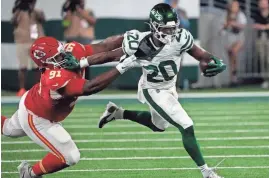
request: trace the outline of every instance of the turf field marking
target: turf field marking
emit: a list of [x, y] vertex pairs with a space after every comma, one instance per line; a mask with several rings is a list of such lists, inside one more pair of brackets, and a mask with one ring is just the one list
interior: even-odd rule
[[[174, 131], [156, 132], [149, 131], [147, 132], [142, 131], [138, 131], [136, 132], [70, 132], [71, 135], [86, 135], [90, 136], [101, 135], [164, 135], [177, 134], [180, 132], [178, 131]], [[269, 132], [269, 129], [252, 129], [254, 130], [248, 129], [250, 130], [196, 130], [195, 133], [265, 133]]]
[[[80, 151], [138, 151], [155, 150], [180, 150], [185, 148], [183, 147], [134, 147], [130, 148], [79, 148]], [[207, 149], [264, 149], [269, 148], [269, 145], [262, 145], [258, 146], [259, 145], [255, 146], [208, 146], [202, 147], [200, 148]], [[41, 149], [28, 149], [26, 150], [3, 150], [0, 152], [5, 153], [13, 153], [30, 152], [47, 152], [47, 150]]]
[[[231, 121], [229, 120], [236, 121], [243, 121], [245, 122], [247, 120], [255, 121], [256, 120], [265, 120], [269, 117], [267, 116], [262, 116], [256, 117], [258, 116], [252, 117], [242, 117], [244, 116], [237, 117], [226, 116], [222, 117], [197, 117], [194, 119], [192, 119], [196, 122], [203, 121]], [[72, 123], [70, 124], [77, 123], [82, 123], [86, 124], [91, 123], [96, 123], [97, 125], [98, 121], [97, 118], [93, 118], [91, 115], [91, 118], [79, 119], [73, 119], [73, 117], [67, 118], [63, 123], [63, 124], [67, 124]]]
[[[230, 97], [234, 98], [235, 97], [240, 99], [241, 98], [248, 97], [253, 98], [258, 97], [262, 97], [266, 98], [269, 97], [269, 92], [264, 92], [258, 91], [260, 92], [228, 92], [208, 93], [179, 93], [179, 98], [223, 98]], [[137, 101], [137, 94], [97, 94], [95, 95], [78, 97], [80, 98], [77, 100], [88, 100], [90, 101], [95, 99], [100, 100], [105, 99], [106, 101], [112, 99], [131, 99]], [[20, 97], [12, 96], [4, 96], [1, 98], [1, 102], [2, 104], [11, 103], [17, 103], [20, 101]]]
[[[269, 114], [269, 112], [267, 111], [248, 110], [247, 112], [236, 112], [236, 109], [233, 113], [233, 110], [229, 111], [229, 113], [226, 112], [221, 110], [219, 111], [208, 111], [206, 114], [205, 112], [201, 110], [202, 111], [188, 111], [186, 112], [190, 114], [190, 116], [201, 117], [207, 117], [205, 116], [211, 117], [215, 116], [216, 117], [233, 116], [250, 116], [261, 115], [265, 115]], [[76, 112], [76, 111], [69, 116], [69, 118], [77, 118], [81, 117], [90, 118], [95, 117], [99, 118], [104, 111], [105, 110], [99, 111], [95, 110], [94, 113], [88, 114], [86, 113], [88, 112], [92, 112], [90, 111]], [[227, 108], [228, 111], [231, 108]], [[241, 109], [245, 109], [247, 108], [243, 108]]]
[[[60, 171], [57, 173], [72, 172], [110, 172], [127, 171], [159, 171], [176, 170], [198, 170], [198, 168], [194, 168], [187, 167], [183, 168], [142, 168], [124, 169], [80, 169], [72, 170], [72, 169]], [[265, 169], [269, 168], [269, 166], [257, 166], [247, 167], [241, 166], [237, 166], [235, 167], [218, 167], [218, 169]], [[16, 174], [19, 172], [2, 172], [2, 174]]]
[[[77, 143], [96, 143], [109, 142], [111, 143], [116, 142], [114, 143], [121, 142], [168, 142], [181, 141], [181, 139], [92, 139], [88, 140], [73, 140]], [[198, 138], [199, 141], [208, 141], [233, 140], [269, 140], [269, 136], [261, 136], [259, 137], [221, 137], [203, 138]], [[11, 144], [9, 145], [18, 144], [34, 144], [34, 142], [30, 141], [5, 141], [0, 144], [7, 144], [5, 145]]]
[[[267, 107], [257, 108], [247, 108], [249, 110], [245, 111], [241, 110], [246, 110], [246, 107], [224, 107], [211, 109], [205, 108], [201, 108], [195, 110], [188, 107], [184, 107], [189, 114], [192, 115], [198, 115], [198, 114], [202, 117], [207, 117], [205, 116], [211, 117], [218, 113], [219, 117], [224, 117], [231, 116], [233, 113], [235, 117], [242, 115], [250, 116], [254, 117], [255, 115], [252, 114], [259, 114], [263, 115], [264, 114], [268, 114]], [[105, 109], [96, 108], [93, 110], [87, 108], [83, 109], [79, 108], [74, 110], [68, 117], [69, 118], [78, 118], [82, 117], [91, 118], [95, 117], [94, 118], [98, 117], [99, 118], [104, 111]], [[16, 110], [13, 108], [9, 108], [11, 109], [6, 109], [4, 110], [7, 115], [12, 115]], [[228, 113], [224, 111], [229, 110], [229, 113]], [[206, 109], [207, 113], [203, 111]], [[138, 107], [134, 107], [133, 109], [137, 108]], [[219, 115], [221, 114], [223, 114], [223, 115]]]
[[[85, 157], [80, 159], [80, 161], [97, 161], [114, 160], [155, 160], [172, 159], [190, 159], [190, 157], [188, 156], [163, 156], [159, 157], [112, 157], [94, 158], [89, 158]], [[269, 155], [213, 155], [211, 156], [204, 156], [204, 157], [209, 159], [222, 158], [269, 158]], [[23, 160], [3, 160], [0, 162], [4, 163], [8, 163], [21, 162], [25, 160]], [[40, 160], [27, 160], [25, 161], [32, 162], [36, 162]]]
[[[186, 168], [141, 168], [123, 169], [78, 169], [72, 170], [72, 169], [60, 171], [57, 173], [72, 172], [111, 172], [128, 171], [161, 171], [178, 170], [198, 170], [198, 168], [188, 167], [184, 167]], [[269, 166], [254, 166], [250, 167], [240, 166], [236, 166], [234, 167], [218, 167], [218, 169], [268, 169], [269, 167]], [[2, 172], [2, 174], [16, 174], [19, 172]]]
[[[227, 126], [231, 127], [236, 126], [262, 126], [269, 125], [269, 122], [241, 122], [223, 123], [219, 123], [205, 122], [203, 123], [195, 123], [195, 126], [202, 127], [208, 127], [223, 126]], [[98, 127], [97, 124], [91, 125], [93, 124], [75, 125], [68, 125], [62, 124], [65, 126], [63, 127], [69, 129], [73, 129], [78, 128], [76, 129], [85, 128], [96, 128]], [[140, 128], [141, 126], [142, 125], [134, 124], [118, 124], [114, 125], [109, 125], [106, 127], [113, 128]]]

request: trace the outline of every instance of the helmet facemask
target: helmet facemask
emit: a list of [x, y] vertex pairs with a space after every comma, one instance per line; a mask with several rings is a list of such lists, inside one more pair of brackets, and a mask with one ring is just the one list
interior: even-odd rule
[[49, 58], [47, 58], [45, 63], [48, 64], [50, 64], [54, 66], [54, 68], [65, 68], [65, 64], [68, 60], [64, 57], [66, 57], [66, 53], [65, 52], [62, 44], [60, 42], [57, 50], [58, 52], [53, 56]]
[[162, 42], [162, 43], [166, 44], [170, 44], [175, 38], [176, 34], [176, 30], [178, 26], [178, 23], [173, 22], [175, 21], [167, 22], [167, 24], [166, 25], [162, 24], [158, 24], [157, 22], [152, 22], [151, 20], [150, 24], [151, 30], [153, 33], [155, 38]]
[[66, 67], [64, 65], [67, 61], [67, 59], [65, 59], [65, 54], [66, 56], [65, 52], [60, 52], [58, 53], [54, 56], [50, 58], [46, 59], [46, 63], [49, 64], [53, 65], [55, 69], [56, 68], [62, 68]]

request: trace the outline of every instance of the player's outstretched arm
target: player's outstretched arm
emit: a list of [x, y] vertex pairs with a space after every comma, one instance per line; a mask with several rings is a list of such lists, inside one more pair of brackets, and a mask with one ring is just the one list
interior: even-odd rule
[[115, 80], [118, 76], [122, 74], [129, 69], [134, 67], [136, 64], [136, 58], [134, 55], [123, 59], [120, 62], [117, 66], [109, 71], [102, 74], [96, 77], [91, 80], [78, 79], [74, 79], [70, 80], [66, 86], [64, 88], [61, 93], [62, 94], [66, 96], [73, 96], [71, 97], [77, 96], [90, 95], [98, 92], [102, 90]]
[[98, 92], [104, 89], [111, 83], [120, 75], [127, 71], [128, 69], [133, 68], [136, 64], [136, 57], [133, 55], [131, 56], [121, 60], [119, 64], [114, 68], [107, 72], [98, 76], [91, 80], [85, 82], [83, 89], [83, 94], [81, 95], [90, 95]]
[[118, 49], [111, 51], [99, 53], [89, 56], [87, 58], [80, 60], [80, 67], [83, 68], [94, 65], [107, 63], [110, 62], [115, 61], [119, 61], [120, 57], [124, 55], [122, 48], [118, 48]]
[[101, 42], [96, 44], [86, 45], [85, 44], [86, 53], [90, 55], [105, 52], [110, 51], [121, 47], [123, 39], [124, 38], [123, 35], [115, 35], [117, 36], [112, 36], [107, 38]]
[[220, 73], [226, 69], [226, 65], [222, 62], [222, 60], [215, 56], [203, 49], [194, 44], [193, 44], [192, 48], [188, 51], [189, 54], [201, 63], [205, 63], [206, 64], [206, 68], [203, 72], [203, 75], [207, 77], [211, 77], [216, 75]]
[[83, 91], [82, 95], [90, 95], [98, 92], [104, 89], [117, 78], [117, 77], [122, 74], [116, 69], [118, 68], [113, 68], [107, 72], [100, 75], [96, 77], [91, 80], [87, 80], [84, 85], [83, 87]]

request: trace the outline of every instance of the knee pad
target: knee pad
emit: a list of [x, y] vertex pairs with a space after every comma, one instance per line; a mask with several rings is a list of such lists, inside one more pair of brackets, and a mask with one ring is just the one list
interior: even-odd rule
[[77, 148], [72, 150], [71, 150], [67, 156], [66, 159], [66, 164], [68, 164], [70, 166], [74, 165], [78, 163], [80, 159], [80, 152]]
[[10, 120], [2, 116], [1, 117], [1, 130], [2, 134], [6, 136], [10, 136], [12, 131], [12, 128], [8, 126], [10, 125]]
[[54, 125], [48, 129], [47, 133], [59, 142], [59, 143], [64, 144], [68, 144], [68, 142], [70, 142], [72, 140], [70, 135], [69, 134], [61, 125], [57, 124]]
[[[21, 137], [26, 135], [22, 129], [17, 129], [13, 124], [11, 119], [5, 119], [3, 123], [3, 125], [1, 125], [2, 129], [1, 131], [3, 135], [7, 136], [8, 137], [16, 138]], [[3, 119], [2, 120], [3, 122]]]

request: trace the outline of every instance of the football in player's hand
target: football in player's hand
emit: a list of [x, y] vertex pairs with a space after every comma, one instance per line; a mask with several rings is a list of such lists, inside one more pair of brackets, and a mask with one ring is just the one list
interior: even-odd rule
[[205, 61], [200, 61], [199, 65], [202, 72], [205, 73], [206, 69], [213, 68], [207, 65], [210, 63], [215, 63], [214, 59], [213, 61], [212, 59], [209, 63]]

